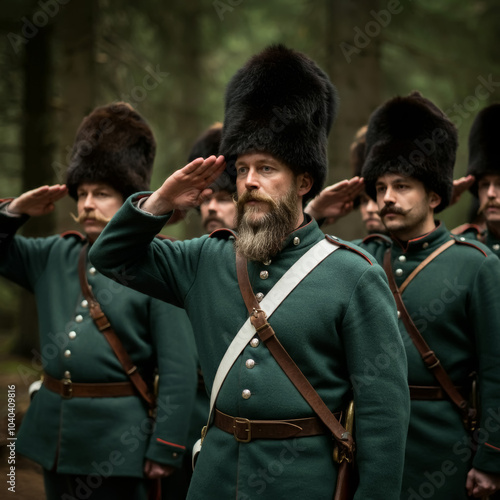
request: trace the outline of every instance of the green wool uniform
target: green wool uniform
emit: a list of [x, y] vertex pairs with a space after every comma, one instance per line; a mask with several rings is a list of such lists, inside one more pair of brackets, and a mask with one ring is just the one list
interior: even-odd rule
[[[156, 366], [159, 374], [156, 426], [148, 416], [148, 408], [140, 396], [106, 397], [75, 397], [66, 399], [42, 386], [31, 403], [20, 428], [15, 450], [40, 464], [44, 469], [62, 474], [96, 474], [103, 477], [114, 476], [142, 478], [145, 458], [177, 467], [181, 465], [188, 432], [188, 423], [195, 397], [197, 355], [191, 328], [184, 311], [118, 284], [101, 274], [86, 260], [87, 278], [95, 296], [127, 352], [145, 380], [152, 382]], [[56, 379], [70, 378], [73, 383], [99, 383], [126, 382], [128, 377], [106, 339], [98, 330], [89, 314], [89, 308], [81, 293], [78, 275], [78, 260], [84, 241], [77, 233], [62, 237], [28, 238], [13, 235], [28, 217], [12, 217], [0, 211], [0, 232], [7, 236], [0, 243], [0, 274], [35, 294], [38, 310], [41, 358], [45, 372]]]
[[[357, 457], [361, 480], [355, 499], [398, 499], [399, 495], [409, 406], [404, 350], [397, 327], [395, 306], [381, 268], [358, 249], [339, 242], [340, 247], [307, 276], [272, 315], [270, 322], [278, 338], [331, 410], [343, 408], [351, 397], [351, 384], [355, 388]], [[132, 198], [128, 199], [89, 252], [93, 263], [109, 277], [124, 272], [132, 277], [128, 285], [186, 309], [193, 325], [205, 382], [210, 390], [218, 366], [228, 346], [248, 316], [237, 282], [233, 236], [227, 229], [186, 242], [153, 241], [154, 236], [167, 220], [169, 216], [151, 216], [135, 207]], [[277, 440], [256, 439], [246, 443], [236, 441], [234, 436], [212, 425], [207, 434], [195, 468], [188, 496], [190, 500], [310, 498], [316, 500], [331, 500], [336, 482], [336, 465], [332, 459], [334, 440], [327, 435]], [[259, 420], [293, 419], [315, 416], [311, 409], [279, 367], [267, 348], [255, 335], [232, 366], [218, 396], [216, 407], [228, 415]], [[250, 262], [247, 268], [254, 293], [266, 295], [281, 277], [303, 254], [325, 236], [314, 221], [309, 221], [288, 236], [281, 252], [265, 263]]]
[[[433, 401], [412, 400], [410, 421], [401, 499], [410, 500], [428, 499], [458, 500], [467, 498], [465, 487], [466, 476], [471, 467], [490, 473], [500, 473], [500, 339], [499, 335], [500, 317], [500, 261], [489, 249], [479, 243], [468, 242], [463, 238], [456, 238], [457, 242], [438, 256], [419, 273], [403, 292], [402, 297], [409, 314], [422, 335], [456, 386], [466, 388], [471, 386], [471, 374], [475, 372], [479, 378], [479, 398], [481, 410], [480, 431], [476, 436], [480, 444], [473, 458], [469, 442], [469, 434], [465, 429], [457, 409], [449, 399]], [[361, 245], [381, 263], [387, 248], [391, 248], [392, 271], [399, 287], [419, 263], [452, 237], [442, 222], [435, 229], [425, 236], [408, 241], [404, 246], [381, 235], [367, 236]], [[400, 319], [399, 325], [407, 352], [409, 385], [417, 386], [438, 386], [436, 379], [425, 365]]]
[[500, 238], [494, 236], [490, 231], [486, 230], [482, 230], [479, 226], [472, 224], [466, 224], [461, 226], [455, 230], [453, 230], [453, 234], [467, 238], [479, 241], [488, 246], [493, 253], [500, 257]]

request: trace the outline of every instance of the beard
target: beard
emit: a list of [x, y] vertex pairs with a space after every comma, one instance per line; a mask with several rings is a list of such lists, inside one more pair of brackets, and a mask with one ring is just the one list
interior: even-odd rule
[[[292, 187], [285, 195], [276, 200], [266, 195], [251, 191], [245, 191], [237, 203], [237, 225], [238, 237], [235, 243], [235, 250], [247, 259], [252, 261], [263, 262], [275, 255], [282, 249], [283, 241], [295, 228], [299, 215], [297, 190]], [[269, 204], [269, 212], [262, 214], [257, 206], [245, 207], [245, 203], [252, 200], [259, 201]]]

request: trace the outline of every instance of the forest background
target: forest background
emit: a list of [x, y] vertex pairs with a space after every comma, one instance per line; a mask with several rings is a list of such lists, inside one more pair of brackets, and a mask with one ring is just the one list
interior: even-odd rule
[[[495, 0], [266, 0], [21, 0], [3, 0], [0, 17], [0, 198], [11, 197], [41, 185], [63, 182], [76, 129], [84, 116], [95, 106], [119, 100], [128, 101], [144, 115], [153, 128], [158, 144], [152, 188], [157, 188], [168, 175], [185, 164], [190, 147], [199, 134], [214, 122], [223, 120], [223, 91], [231, 76], [250, 56], [272, 43], [279, 42], [307, 53], [329, 74], [340, 94], [339, 114], [329, 138], [329, 184], [350, 177], [349, 146], [357, 129], [366, 123], [371, 112], [386, 99], [418, 89], [446, 112], [458, 128], [460, 143], [454, 177], [464, 176], [467, 164], [467, 138], [472, 121], [481, 108], [500, 99], [500, 4]], [[32, 296], [2, 279], [0, 283], [0, 351], [2, 370], [17, 369], [29, 381], [35, 374], [38, 339], [36, 312]], [[30, 220], [21, 231], [27, 236], [43, 236], [76, 228], [69, 215], [75, 204], [69, 199], [59, 203], [54, 215]], [[346, 239], [361, 237], [363, 231], [358, 212], [323, 230]], [[191, 211], [183, 222], [168, 227], [168, 234], [181, 238], [192, 238], [201, 232], [197, 211]], [[458, 203], [440, 215], [450, 229], [467, 220], [470, 198], [467, 192]]]

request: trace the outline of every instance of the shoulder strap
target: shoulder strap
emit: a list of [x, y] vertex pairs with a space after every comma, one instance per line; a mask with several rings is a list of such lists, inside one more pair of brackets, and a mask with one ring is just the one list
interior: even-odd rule
[[255, 297], [249, 280], [246, 259], [238, 253], [236, 257], [238, 281], [242, 295], [250, 315], [250, 319], [259, 337], [265, 344], [281, 368], [303, 397], [330, 431], [334, 437], [343, 448], [351, 458], [354, 451], [354, 442], [352, 436], [339, 422], [304, 375], [277, 338], [273, 329], [267, 321], [267, 316]]
[[[475, 409], [471, 408], [456, 388], [449, 376], [442, 366], [440, 361], [424, 339], [411, 318], [403, 302], [400, 289], [398, 289], [392, 270], [391, 261], [391, 250], [390, 248], [385, 251], [383, 266], [387, 276], [390, 288], [394, 296], [398, 310], [408, 333], [428, 369], [432, 372], [437, 381], [444, 391], [459, 410], [465, 423], [475, 418]], [[437, 251], [432, 254], [422, 262], [419, 271], [427, 264], [440, 253], [450, 247], [454, 243], [447, 242], [436, 250], [442, 250]], [[413, 278], [416, 274], [417, 268], [413, 274]]]
[[86, 259], [88, 244], [84, 244], [79, 256], [78, 268], [80, 284], [83, 295], [88, 302], [90, 315], [101, 333], [102, 333], [110, 345], [121, 364], [124, 370], [141, 396], [146, 402], [151, 409], [155, 406], [154, 398], [151, 394], [146, 383], [139, 373], [136, 367], [129, 356], [97, 301], [90, 288], [86, 276]]
[[[264, 298], [260, 304], [260, 307], [266, 310], [269, 318], [283, 301], [300, 282], [320, 263], [329, 255], [340, 247], [324, 239], [319, 242], [309, 250], [285, 273]], [[210, 406], [207, 429], [211, 421], [211, 417], [219, 391], [229, 371], [236, 360], [245, 347], [255, 334], [255, 330], [249, 318], [248, 318], [230, 344], [219, 365], [212, 387], [210, 401]]]

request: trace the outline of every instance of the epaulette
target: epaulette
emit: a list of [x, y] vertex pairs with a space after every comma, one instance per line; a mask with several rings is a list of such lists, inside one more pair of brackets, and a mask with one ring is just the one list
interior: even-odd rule
[[230, 239], [231, 237], [236, 239], [237, 237], [236, 233], [233, 231], [229, 229], [225, 228], [221, 228], [213, 231], [209, 236], [210, 238], [214, 237], [222, 239]]
[[337, 237], [329, 235], [325, 235], [327, 241], [340, 247], [351, 251], [359, 255], [365, 259], [370, 265], [374, 265], [373, 264], [369, 257], [359, 250], [358, 249], [351, 246], [342, 240], [339, 240]]
[[161, 240], [168, 240], [173, 242], [178, 240], [179, 239], [170, 236], [159, 234], [158, 234], [154, 237]]
[[466, 232], [470, 231], [474, 232], [479, 236], [483, 234], [484, 230], [479, 226], [475, 224], [465, 223], [451, 230], [452, 235], [460, 235]]
[[456, 235], [451, 235], [451, 237], [455, 240], [457, 244], [464, 245], [471, 247], [472, 247], [478, 250], [486, 257], [489, 255], [481, 248], [481, 247], [474, 243], [474, 241], [469, 240], [463, 237], [460, 237]]
[[377, 240], [382, 240], [382, 241], [390, 246], [394, 243], [393, 242], [389, 236], [379, 233], [374, 233], [367, 236], [363, 239], [361, 243], [366, 243]]
[[86, 239], [84, 235], [77, 231], [69, 230], [71, 231], [67, 231], [60, 234], [60, 237], [65, 238], [74, 237], [82, 241], [85, 241]]

